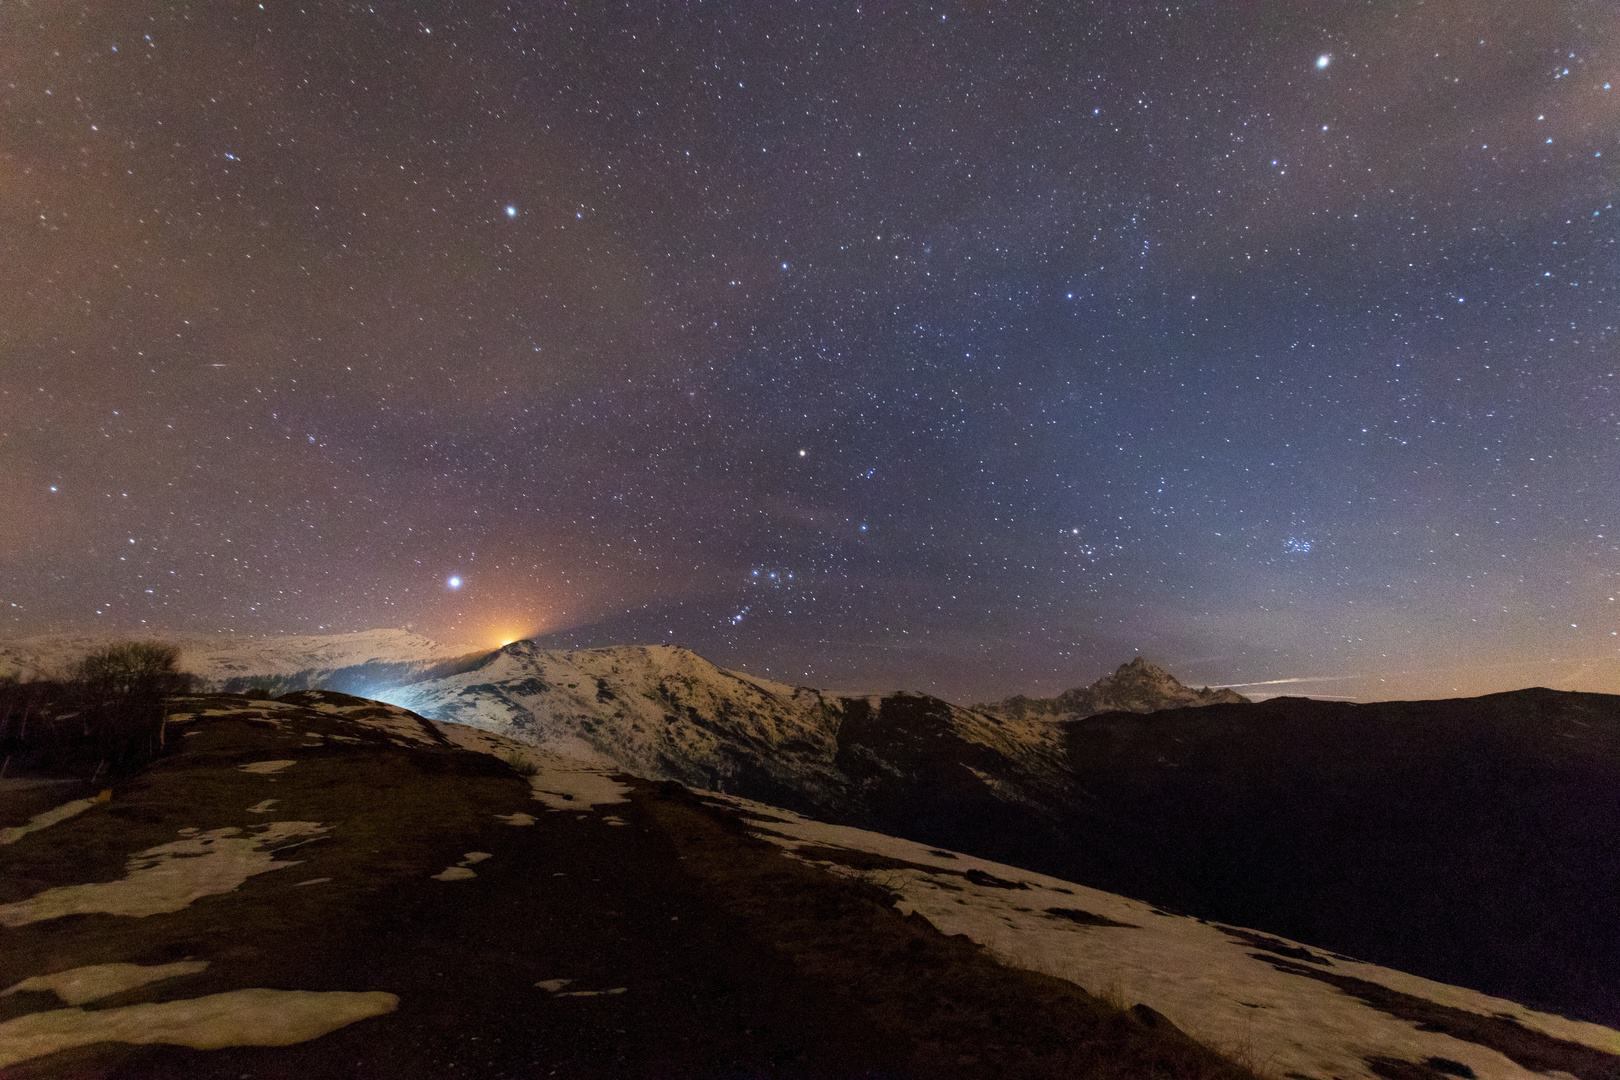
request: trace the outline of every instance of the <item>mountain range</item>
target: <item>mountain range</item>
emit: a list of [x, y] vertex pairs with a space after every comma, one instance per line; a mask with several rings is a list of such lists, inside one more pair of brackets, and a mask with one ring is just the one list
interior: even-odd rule
[[[851, 695], [781, 684], [721, 668], [686, 650], [664, 646], [553, 651], [525, 641], [480, 655], [424, 655], [419, 651], [406, 657], [363, 647], [332, 656], [364, 660], [339, 673], [397, 664], [414, 678], [370, 693], [435, 720], [467, 724], [599, 768], [757, 801], [816, 820], [903, 837], [1152, 902], [1163, 908], [1261, 930], [1589, 1021], [1620, 1025], [1620, 929], [1610, 917], [1620, 897], [1620, 698], [1534, 689], [1476, 699], [1356, 705], [1288, 697], [1250, 704], [1229, 691], [1191, 689], [1139, 658], [1092, 684], [1048, 699], [1016, 698], [968, 709], [922, 694]], [[277, 661], [300, 679], [319, 666], [284, 648]], [[250, 658], [240, 657], [230, 678], [264, 679]]]
[[[1354, 704], [1282, 697], [1250, 704], [1228, 691], [1190, 689], [1140, 659], [1095, 684], [1032, 707], [1029, 698], [969, 709], [918, 693], [849, 697], [726, 671], [685, 650], [661, 646], [552, 652], [519, 641], [462, 673], [405, 686], [383, 696], [424, 715], [472, 725], [606, 767], [758, 800], [820, 820], [901, 836], [1144, 899], [1197, 916], [1255, 926], [1371, 961], [1598, 1022], [1620, 1023], [1620, 929], [1608, 915], [1620, 905], [1620, 697], [1535, 689], [1455, 701]], [[1082, 715], [1086, 702], [1128, 705], [1132, 710]]]
[[[352, 633], [323, 635], [165, 634], [163, 640], [181, 648], [179, 667], [197, 678], [201, 689], [231, 692], [257, 689], [280, 693], [320, 687], [359, 694], [451, 673], [488, 655], [488, 650], [469, 645], [445, 645], [405, 629], [377, 629]], [[0, 677], [53, 678], [65, 676], [79, 659], [115, 639], [105, 634], [53, 634], [0, 642]]]

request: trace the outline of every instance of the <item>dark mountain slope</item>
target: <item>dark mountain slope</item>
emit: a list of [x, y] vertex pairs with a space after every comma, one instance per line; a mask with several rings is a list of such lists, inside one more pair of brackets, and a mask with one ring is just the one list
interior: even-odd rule
[[896, 911], [888, 891], [793, 860], [677, 785], [629, 782], [531, 761], [522, 771], [405, 711], [322, 691], [266, 702], [222, 695], [192, 699], [175, 719], [176, 750], [100, 798], [40, 816], [39, 788], [0, 786], [0, 1006], [0, 1069], [13, 1078], [464, 1077], [980, 1077], [1198, 1077], [1251, 1080], [1253, 1076], [1163, 1025], [1153, 1027], [1059, 979], [997, 964], [981, 947]]
[[1113, 713], [1065, 723], [1066, 829], [1084, 840], [1053, 851], [1045, 867], [1089, 883], [1326, 946], [1364, 959], [1612, 1025], [1620, 1018], [1620, 873], [1620, 697], [1533, 689], [1472, 699], [1355, 705], [1284, 697], [1257, 704], [1171, 710], [1146, 716]]
[[[1620, 909], [1620, 698], [1533, 690], [1478, 699], [1357, 705], [1288, 698], [1073, 718], [1033, 709], [978, 712], [918, 694], [845, 697], [743, 677], [679, 649], [624, 647], [554, 654], [517, 642], [475, 672], [408, 687], [404, 699], [428, 716], [458, 720], [638, 775], [722, 790], [835, 822], [901, 836], [1337, 949], [1368, 960], [1614, 1026], [1620, 1017], [1620, 924], [1606, 914]], [[1143, 709], [1163, 700], [1204, 700], [1227, 691], [1191, 690], [1146, 663], [1133, 662], [1088, 690], [1090, 705], [1106, 699]]]

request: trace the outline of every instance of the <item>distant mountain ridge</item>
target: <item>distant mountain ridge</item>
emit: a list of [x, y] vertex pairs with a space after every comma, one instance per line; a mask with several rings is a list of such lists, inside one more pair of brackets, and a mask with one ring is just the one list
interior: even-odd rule
[[1229, 691], [1191, 689], [1142, 660], [1059, 698], [967, 709], [923, 694], [842, 695], [727, 671], [684, 649], [662, 646], [547, 651], [531, 641], [464, 656], [395, 630], [325, 639], [227, 642], [201, 666], [213, 685], [321, 686], [381, 698], [437, 719], [460, 721], [605, 768], [758, 800], [825, 821], [864, 828], [1035, 870], [1228, 923], [1251, 926], [1406, 970], [1609, 1024], [1620, 1024], [1620, 930], [1608, 916], [1620, 903], [1620, 697], [1534, 689], [1465, 700], [1355, 704], [1286, 698], [1247, 704]]
[[1075, 719], [1112, 711], [1148, 713], [1170, 708], [1249, 703], [1248, 699], [1227, 688], [1191, 688], [1141, 657], [1137, 657], [1088, 686], [1072, 688], [1052, 698], [1035, 698], [1017, 695], [995, 702], [975, 705], [974, 709], [1000, 716], [1017, 718], [1043, 717], [1055, 720]]
[[83, 656], [116, 640], [158, 638], [181, 647], [180, 668], [197, 676], [203, 689], [231, 692], [260, 688], [277, 694], [320, 687], [361, 695], [387, 687], [448, 675], [482, 659], [488, 651], [461, 644], [445, 645], [405, 629], [375, 629], [342, 634], [316, 635], [79, 634], [43, 635], [0, 643], [0, 677], [49, 678], [62, 676]]

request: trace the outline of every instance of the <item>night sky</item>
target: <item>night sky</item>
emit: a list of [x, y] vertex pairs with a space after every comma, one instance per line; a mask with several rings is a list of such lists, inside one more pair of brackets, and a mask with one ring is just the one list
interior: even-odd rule
[[1084, 684], [1139, 652], [1194, 683], [1344, 697], [1448, 696], [1536, 684], [1620, 692], [1620, 249], [1620, 8], [1597, 2], [939, 4], [119, 4], [5, 3], [0, 24], [0, 632], [318, 633], [406, 625], [439, 641], [670, 642], [770, 677], [847, 690], [913, 686], [965, 701]]

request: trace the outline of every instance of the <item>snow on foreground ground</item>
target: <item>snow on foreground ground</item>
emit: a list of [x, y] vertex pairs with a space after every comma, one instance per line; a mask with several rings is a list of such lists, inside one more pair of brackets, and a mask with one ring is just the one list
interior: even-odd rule
[[15, 1078], [315, 1076], [435, 1077], [895, 1076], [932, 1078], [1113, 1076], [1253, 1080], [1249, 1073], [1173, 1031], [1155, 1029], [1057, 980], [1000, 966], [977, 947], [898, 914], [882, 890], [789, 859], [680, 786], [620, 778], [466, 727], [437, 726], [402, 709], [323, 690], [266, 700], [206, 694], [175, 703], [169, 754], [89, 798], [80, 785], [0, 784], [0, 825], [14, 830], [0, 850], [0, 1072]]
[[[1574, 1073], [1554, 1066], [1583, 1057], [1574, 1046], [1620, 1055], [1620, 1031], [1572, 1020], [1249, 930], [1170, 914], [1145, 903], [989, 861], [869, 831], [821, 823], [763, 803], [704, 792], [704, 797], [738, 809], [756, 835], [836, 874], [861, 877], [895, 893], [901, 912], [920, 914], [946, 935], [963, 934], [1006, 963], [1067, 980], [1120, 1003], [1149, 1005], [1198, 1040], [1271, 1074], [1295, 1077], [1388, 1077], [1391, 1062], [1440, 1063], [1438, 1073], [1505, 1080]], [[505, 757], [518, 754], [540, 770], [531, 780], [539, 797], [558, 810], [624, 798], [604, 767], [584, 764], [465, 724], [434, 722], [456, 744]]]
[[[772, 808], [622, 776], [475, 728], [431, 721], [396, 707], [318, 690], [267, 702], [228, 695], [196, 697], [173, 715], [176, 751], [100, 795], [39, 786], [0, 788], [0, 824], [17, 830], [0, 849], [0, 1064], [7, 1077], [231, 1077], [249, 1075], [476, 1076], [1113, 1076], [1253, 1080], [1162, 1022], [1164, 1018], [1271, 1076], [1422, 1078], [1557, 1075], [1608, 1080], [1620, 1064], [1617, 1035], [1256, 935], [1161, 914], [1133, 901], [884, 836], [821, 825]], [[1150, 1008], [1128, 1014], [1102, 1006], [1079, 987]], [[1369, 1008], [1367, 987], [1407, 992]]]
[[780, 809], [724, 795], [710, 795], [738, 809], [755, 834], [835, 873], [863, 876], [895, 894], [902, 911], [919, 913], [945, 934], [964, 934], [1006, 963], [1062, 978], [1122, 1003], [1145, 1003], [1197, 1039], [1265, 1072], [1290, 1077], [1361, 1077], [1418, 1075], [1391, 1071], [1389, 1062], [1424, 1062], [1444, 1073], [1490, 1080], [1571, 1074], [1567, 1067], [1583, 1057], [1574, 1046], [1620, 1055], [1620, 1031], [1531, 1010], [1516, 1004], [1251, 931], [1171, 914], [1134, 900], [1011, 867], [877, 833], [813, 821]]

